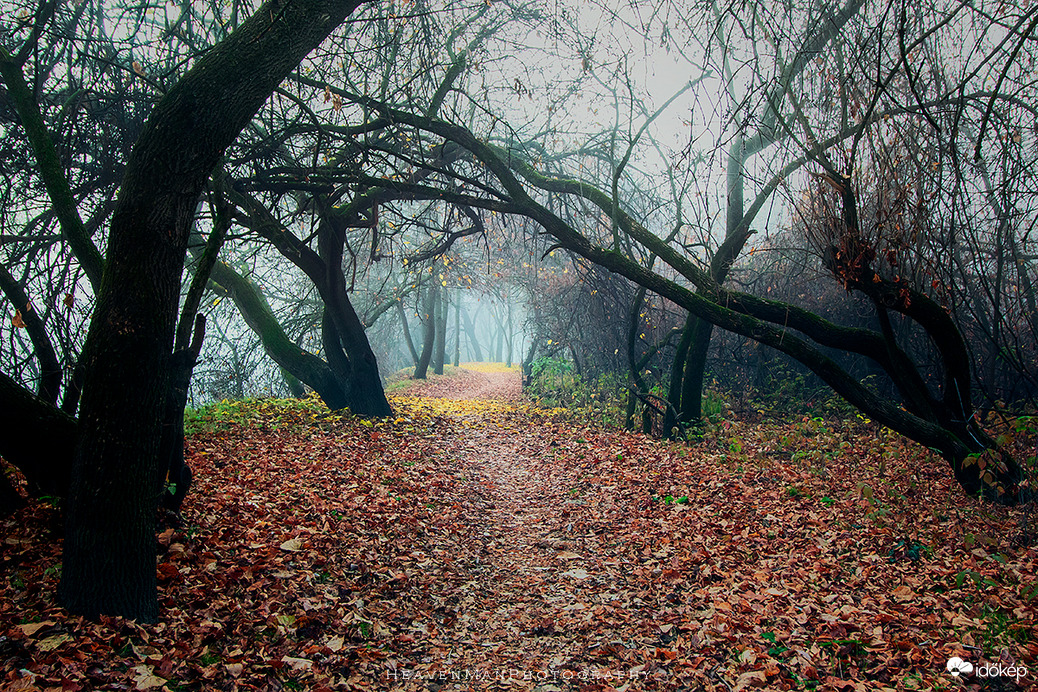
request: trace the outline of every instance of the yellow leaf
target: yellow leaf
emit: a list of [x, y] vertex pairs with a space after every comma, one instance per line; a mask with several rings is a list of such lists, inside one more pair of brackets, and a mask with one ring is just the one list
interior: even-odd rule
[[37, 643], [38, 648], [44, 651], [51, 651], [57, 648], [66, 642], [72, 640], [71, 636], [64, 634], [59, 634], [45, 639]]
[[23, 319], [22, 314], [20, 310], [16, 310], [12, 319], [12, 325], [17, 328], [26, 328], [26, 325]]

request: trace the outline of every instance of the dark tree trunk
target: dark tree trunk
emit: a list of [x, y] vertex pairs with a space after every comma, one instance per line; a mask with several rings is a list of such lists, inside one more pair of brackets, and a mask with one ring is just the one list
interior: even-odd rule
[[205, 319], [203, 315], [197, 315], [193, 339], [187, 347], [176, 351], [172, 356], [171, 363], [170, 383], [166, 416], [160, 448], [160, 458], [166, 460], [166, 473], [164, 483], [160, 484], [159, 492], [162, 499], [162, 506], [175, 513], [179, 513], [181, 505], [191, 485], [192, 473], [184, 458], [184, 415], [192, 373], [201, 349], [205, 330]]
[[684, 377], [686, 364], [693, 337], [693, 327], [698, 318], [689, 313], [682, 329], [681, 335], [672, 364], [668, 389], [668, 397], [671, 405], [668, 409], [665, 420], [665, 431], [671, 431], [678, 426], [680, 414], [682, 407], [682, 384]]
[[[627, 348], [628, 365], [633, 385], [630, 389], [625, 414], [625, 427], [630, 430], [634, 428], [634, 416], [639, 398], [648, 394], [648, 389], [642, 375], [643, 370], [648, 363], [650, 354], [643, 358], [638, 358], [635, 348], [640, 327], [640, 315], [646, 291], [643, 286], [637, 290], [628, 315]], [[651, 414], [647, 405], [643, 403], [641, 422], [642, 432], [647, 434], [651, 432], [652, 426]]]
[[[194, 267], [192, 279], [185, 297], [174, 341], [174, 350], [171, 363], [166, 415], [160, 447], [160, 461], [165, 460], [166, 468], [165, 481], [159, 488], [162, 506], [177, 515], [191, 485], [192, 473], [184, 458], [184, 417], [193, 370], [200, 354], [205, 333], [206, 316], [197, 314], [202, 297], [231, 223], [228, 206], [222, 194], [217, 189], [215, 209], [216, 223], [205, 244], [205, 248]], [[222, 172], [218, 170], [213, 174], [215, 188], [221, 188]]]
[[424, 302], [423, 339], [423, 347], [413, 377], [417, 379], [426, 379], [433, 352], [435, 337], [436, 312], [439, 304], [437, 293], [437, 286], [434, 281], [427, 290]]
[[446, 355], [446, 341], [447, 323], [449, 316], [449, 304], [446, 290], [438, 289], [439, 299], [438, 307], [436, 311], [434, 349], [433, 362], [434, 374], [443, 375]]
[[698, 423], [702, 416], [702, 407], [703, 389], [706, 361], [713, 329], [713, 325], [703, 319], [695, 318], [691, 327], [690, 344], [685, 362], [684, 373], [682, 380], [680, 418], [681, 423]]
[[330, 409], [337, 410], [347, 407], [346, 383], [340, 378], [328, 363], [300, 348], [285, 334], [262, 293], [251, 281], [235, 272], [224, 263], [218, 263], [213, 267], [212, 280], [230, 296], [246, 323], [260, 338], [266, 352], [276, 363], [315, 391]]
[[68, 385], [65, 390], [60, 406], [61, 410], [70, 416], [74, 417], [77, 412], [82, 390], [83, 370], [81, 365], [77, 363], [73, 369]]
[[461, 302], [460, 299], [455, 302], [454, 321], [454, 352], [453, 365], [456, 367], [460, 365], [460, 357], [461, 337], [460, 322]]
[[376, 358], [367, 338], [364, 326], [353, 307], [347, 293], [347, 286], [342, 267], [345, 239], [344, 229], [337, 221], [326, 217], [319, 230], [319, 254], [324, 266], [324, 281], [316, 282], [340, 344], [348, 362], [337, 370], [343, 373], [347, 382], [348, 407], [353, 413], [361, 415], [384, 416], [391, 415], [392, 411], [384, 392]]
[[33, 494], [63, 497], [67, 494], [75, 448], [77, 429], [77, 421], [56, 407], [34, 395], [5, 374], [0, 373], [0, 408], [4, 413], [0, 417], [0, 456], [19, 469], [26, 478]]
[[356, 2], [301, 0], [287, 4], [274, 0], [263, 5], [231, 35], [202, 56], [156, 105], [130, 155], [110, 228], [107, 261], [82, 357], [85, 373], [79, 425], [80, 435], [68, 499], [59, 598], [70, 613], [94, 617], [105, 614], [154, 622], [158, 615], [154, 542], [158, 495], [153, 491], [160, 479], [159, 439], [168, 399], [170, 361], [182, 273], [189, 234], [200, 195], [219, 158], [285, 76], [355, 8]]

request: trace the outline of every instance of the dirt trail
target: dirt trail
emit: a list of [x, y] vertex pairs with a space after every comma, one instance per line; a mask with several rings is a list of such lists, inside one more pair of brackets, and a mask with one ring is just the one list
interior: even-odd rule
[[[466, 431], [453, 437], [456, 444], [450, 451], [458, 467], [460, 512], [449, 539], [465, 547], [467, 570], [456, 575], [464, 584], [441, 579], [445, 603], [455, 599], [458, 592], [465, 593], [463, 601], [454, 604], [446, 621], [452, 631], [443, 633], [456, 644], [440, 662], [444, 674], [462, 682], [462, 689], [510, 689], [551, 690], [574, 689], [591, 684], [621, 687], [639, 676], [642, 662], [623, 654], [633, 642], [621, 643], [597, 616], [617, 610], [616, 593], [629, 588], [620, 561], [609, 556], [610, 521], [589, 522], [583, 515], [587, 502], [575, 496], [572, 480], [552, 469], [557, 445], [548, 438], [524, 434], [522, 417], [485, 403], [517, 403], [522, 396], [518, 372], [464, 372], [453, 378], [419, 385], [420, 395], [453, 400], [479, 400], [482, 406], [465, 408], [448, 415]], [[597, 657], [602, 663], [588, 667], [588, 659]]]
[[407, 395], [463, 400], [482, 401], [493, 401], [515, 403], [522, 398], [522, 390], [520, 376], [516, 370], [494, 369], [474, 370], [461, 366], [448, 376], [431, 376], [428, 380], [422, 381], [412, 380], [406, 388]]

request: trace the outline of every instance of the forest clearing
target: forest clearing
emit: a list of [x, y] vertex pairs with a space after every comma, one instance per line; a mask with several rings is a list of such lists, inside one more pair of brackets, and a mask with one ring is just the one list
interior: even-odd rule
[[[413, 381], [391, 395], [396, 417], [380, 419], [330, 414], [316, 399], [222, 402], [189, 415], [187, 449], [196, 480], [179, 525], [165, 527], [158, 537], [160, 623], [148, 625], [106, 616], [97, 623], [70, 616], [55, 603], [61, 548], [58, 512], [37, 502], [4, 521], [0, 618], [0, 690], [712, 690], [836, 690], [1029, 689], [1037, 671], [1034, 506], [1007, 508], [967, 499], [936, 455], [872, 424], [815, 419], [710, 422], [699, 439], [682, 444], [580, 423], [568, 411], [539, 409], [523, 399], [516, 369], [472, 363], [425, 382]], [[948, 672], [952, 657], [1026, 674], [959, 680]]]

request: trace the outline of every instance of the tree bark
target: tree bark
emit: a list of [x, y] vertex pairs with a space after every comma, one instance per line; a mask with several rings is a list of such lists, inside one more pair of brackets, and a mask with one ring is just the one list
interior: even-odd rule
[[462, 318], [465, 330], [468, 336], [468, 341], [471, 348], [473, 357], [475, 362], [483, 362], [483, 353], [476, 335], [473, 321], [467, 310], [462, 310]]
[[192, 473], [184, 458], [184, 415], [192, 373], [201, 349], [205, 331], [205, 315], [197, 315], [193, 339], [187, 346], [174, 352], [171, 361], [170, 383], [165, 422], [160, 443], [160, 458], [166, 461], [166, 475], [158, 489], [163, 507], [178, 514], [191, 485]]
[[376, 359], [366, 335], [364, 326], [353, 307], [348, 295], [346, 282], [342, 267], [345, 238], [344, 229], [334, 219], [328, 218], [326, 209], [326, 220], [320, 225], [318, 238], [320, 258], [323, 262], [325, 273], [324, 281], [316, 282], [335, 330], [338, 343], [342, 348], [347, 360], [341, 370], [347, 383], [347, 397], [349, 410], [358, 415], [387, 416], [393, 413], [384, 392]]
[[397, 309], [401, 322], [401, 326], [402, 330], [408, 350], [412, 358], [413, 363], [417, 365], [419, 361], [419, 355], [415, 347], [409, 326], [407, 316], [402, 303], [397, 301]]
[[107, 614], [153, 622], [158, 616], [154, 544], [161, 423], [168, 396], [170, 360], [187, 241], [200, 194], [219, 158], [287, 74], [360, 4], [354, 0], [297, 0], [291, 4], [273, 0], [264, 4], [233, 33], [200, 58], [156, 105], [131, 153], [110, 227], [107, 258], [82, 359], [85, 371], [80, 420], [80, 438], [69, 491], [59, 597], [70, 613], [93, 617]]
[[440, 375], [444, 375], [444, 369], [446, 349], [446, 341], [447, 323], [449, 315], [449, 305], [447, 291], [442, 289], [438, 289], [439, 300], [436, 312], [434, 348], [433, 362], [434, 374]]
[[460, 322], [461, 302], [460, 298], [455, 302], [454, 321], [454, 342], [453, 365], [456, 367], [460, 365], [460, 359], [461, 335]]
[[417, 379], [426, 379], [433, 352], [435, 337], [436, 312], [439, 304], [437, 293], [437, 285], [434, 280], [428, 289], [424, 300], [423, 341], [423, 347], [413, 377]]

